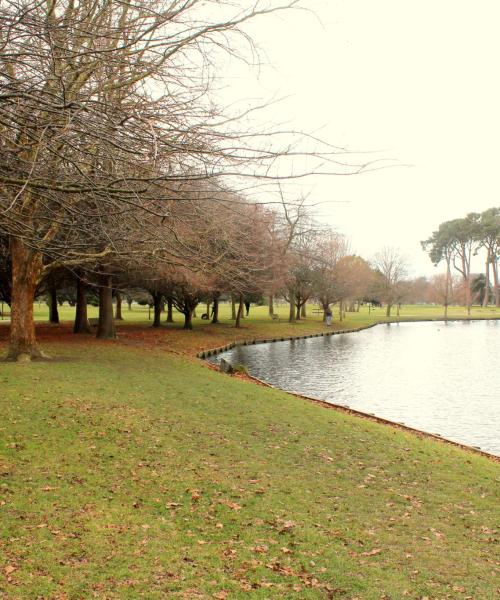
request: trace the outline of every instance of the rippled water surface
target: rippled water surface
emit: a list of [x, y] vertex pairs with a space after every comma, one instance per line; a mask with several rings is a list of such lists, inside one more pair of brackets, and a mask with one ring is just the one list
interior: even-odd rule
[[239, 347], [221, 355], [232, 363], [245, 365], [252, 375], [288, 391], [294, 391], [370, 413], [454, 440], [500, 455], [500, 320], [469, 322], [438, 322], [406, 323], [382, 325], [357, 333]]

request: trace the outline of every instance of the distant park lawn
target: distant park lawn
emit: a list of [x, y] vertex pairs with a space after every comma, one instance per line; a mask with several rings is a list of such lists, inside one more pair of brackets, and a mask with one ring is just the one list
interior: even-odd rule
[[[266, 307], [253, 307], [241, 331], [233, 328], [227, 304], [223, 307], [223, 324], [213, 326], [197, 318], [192, 333], [180, 330], [181, 316], [176, 314], [176, 325], [154, 331], [147, 326], [147, 308], [135, 306], [130, 313], [125, 304], [117, 342], [99, 342], [90, 336], [72, 336], [69, 325], [39, 327], [41, 344], [56, 360], [27, 365], [0, 363], [0, 599], [154, 598], [221, 599], [267, 598], [424, 599], [494, 599], [499, 587], [498, 521], [500, 501], [500, 471], [498, 463], [473, 453], [321, 407], [284, 393], [212, 371], [191, 355], [200, 349], [220, 345], [237, 338], [301, 334], [326, 328], [310, 306], [308, 320], [290, 325], [285, 322], [286, 306], [278, 307], [283, 319], [279, 323], [269, 320]], [[370, 313], [363, 307], [359, 313], [349, 313], [343, 326], [351, 328], [384, 318], [382, 308]], [[437, 318], [443, 313], [441, 307], [402, 307], [403, 318]], [[500, 317], [500, 310], [476, 308], [474, 317]], [[7, 326], [0, 324], [0, 351], [6, 347]], [[71, 319], [74, 310], [65, 306], [60, 310], [62, 321]], [[40, 304], [35, 317], [46, 321], [47, 307]], [[449, 314], [464, 317], [464, 308], [456, 307]]]

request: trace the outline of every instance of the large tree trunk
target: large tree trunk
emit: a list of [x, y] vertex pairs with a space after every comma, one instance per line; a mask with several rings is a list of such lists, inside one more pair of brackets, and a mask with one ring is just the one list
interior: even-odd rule
[[90, 333], [90, 327], [87, 314], [87, 309], [86, 286], [85, 282], [78, 278], [77, 283], [77, 296], [75, 320], [73, 331], [75, 334], [80, 333]]
[[339, 303], [339, 321], [343, 321], [344, 319], [343, 301], [344, 300], [340, 300]]
[[193, 329], [192, 320], [192, 315], [193, 311], [190, 309], [186, 309], [183, 314], [185, 319], [183, 329], [186, 330], [191, 330]]
[[450, 259], [447, 259], [447, 268], [445, 286], [445, 294], [444, 311], [444, 315], [446, 321], [448, 318], [448, 310], [451, 287], [451, 272]]
[[325, 322], [326, 322], [326, 311], [327, 311], [329, 307], [329, 303], [322, 302], [323, 316], [322, 321]]
[[289, 291], [289, 322], [291, 323], [296, 321], [295, 302], [295, 293], [291, 288]]
[[122, 298], [120, 292], [117, 291], [115, 294], [116, 304], [115, 316], [115, 320], [123, 320], [122, 313]]
[[301, 312], [301, 317], [303, 318], [307, 318], [306, 307], [306, 303], [305, 301], [302, 305]]
[[386, 308], [386, 317], [390, 317], [391, 316], [391, 312], [392, 304], [388, 302]]
[[52, 324], [58, 324], [60, 323], [58, 310], [57, 293], [55, 286], [51, 286], [49, 293], [49, 322]]
[[272, 294], [270, 295], [269, 296], [268, 306], [269, 308], [269, 314], [271, 317], [274, 313], [274, 298]]
[[41, 254], [30, 249], [19, 240], [10, 238], [10, 250], [12, 265], [12, 287], [11, 308], [10, 341], [7, 355], [7, 359], [27, 361], [44, 355], [37, 347], [33, 317], [33, 306], [35, 290], [41, 278], [43, 267]]
[[215, 297], [214, 296], [213, 305], [213, 312], [212, 323], [215, 324], [219, 322], [218, 318], [219, 308], [219, 299]]
[[153, 298], [154, 316], [152, 327], [161, 327], [161, 314], [163, 307], [163, 294], [159, 293], [160, 292], [151, 293]]
[[239, 300], [239, 304], [236, 319], [235, 326], [236, 328], [240, 328], [241, 324], [241, 320], [243, 313], [244, 306], [244, 302], [243, 295], [240, 295]]
[[97, 332], [97, 338], [102, 339], [116, 339], [116, 334], [115, 325], [113, 315], [112, 288], [112, 277], [109, 275], [102, 275], [100, 279], [99, 296], [99, 320]]
[[300, 320], [301, 318], [301, 306], [300, 300], [297, 304], [296, 302], [296, 320]]
[[166, 322], [170, 323], [174, 323], [173, 316], [173, 301], [171, 297], [167, 297], [167, 317]]
[[465, 252], [462, 256], [462, 269], [463, 281], [465, 296], [465, 302], [467, 310], [467, 315], [470, 316], [471, 312], [471, 303], [472, 305], [471, 291], [470, 270], [467, 265], [465, 258]]
[[235, 298], [233, 294], [231, 294], [231, 306], [232, 314], [231, 318], [232, 320], [236, 320], [237, 316], [236, 313], [236, 305]]
[[485, 268], [485, 288], [482, 303], [482, 307], [487, 307], [489, 303], [490, 279], [490, 250], [488, 247]]
[[498, 261], [494, 258], [492, 262], [492, 266], [494, 286], [493, 285], [494, 290], [495, 304], [496, 307], [500, 307], [500, 290], [499, 286], [498, 267]]

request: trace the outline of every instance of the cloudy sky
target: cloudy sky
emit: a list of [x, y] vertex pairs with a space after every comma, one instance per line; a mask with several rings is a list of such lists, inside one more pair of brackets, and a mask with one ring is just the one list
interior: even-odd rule
[[394, 158], [406, 165], [352, 177], [319, 177], [305, 184], [323, 219], [351, 237], [353, 248], [367, 258], [384, 245], [398, 246], [409, 256], [415, 276], [436, 272], [419, 245], [442, 221], [463, 216], [469, 211], [480, 211], [500, 203], [499, 187], [500, 87], [498, 75], [500, 3], [496, 0], [304, 0], [316, 14], [296, 11], [259, 20], [248, 30], [261, 50], [262, 68], [249, 71], [241, 65], [231, 74], [232, 91], [258, 99], [277, 95], [285, 97], [274, 109], [276, 118], [302, 130], [313, 131], [330, 143], [347, 147], [351, 151], [372, 153], [365, 156]]

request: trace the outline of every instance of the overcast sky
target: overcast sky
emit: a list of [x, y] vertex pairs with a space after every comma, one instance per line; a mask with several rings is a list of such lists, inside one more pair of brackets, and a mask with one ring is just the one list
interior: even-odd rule
[[410, 258], [414, 276], [436, 272], [419, 245], [442, 221], [460, 217], [471, 211], [480, 211], [500, 203], [498, 168], [500, 129], [500, 88], [498, 75], [500, 0], [309, 0], [316, 13], [294, 12], [264, 18], [253, 24], [249, 31], [263, 52], [264, 68], [250, 72], [240, 65], [232, 76], [232, 91], [257, 98], [287, 96], [274, 110], [277, 119], [288, 122], [298, 129], [319, 132], [320, 137], [333, 144], [342, 145], [353, 151], [378, 151], [373, 157], [392, 157], [412, 167], [399, 167], [352, 177], [319, 177], [306, 185], [313, 202], [321, 202], [320, 217], [351, 237], [353, 249], [368, 258], [384, 245], [399, 246]]

